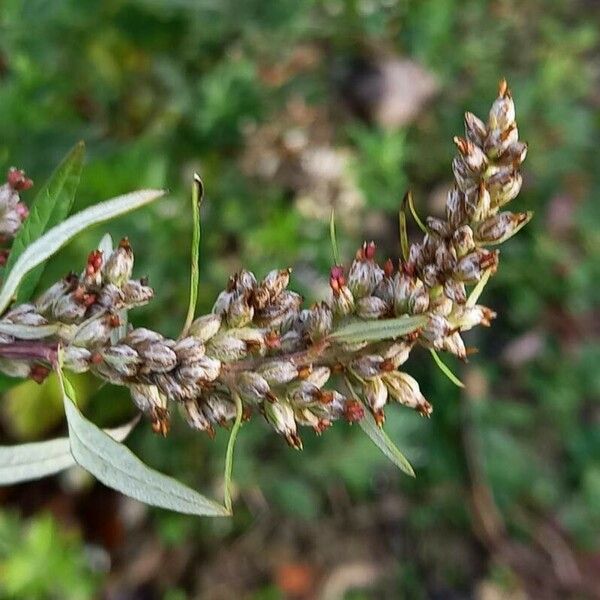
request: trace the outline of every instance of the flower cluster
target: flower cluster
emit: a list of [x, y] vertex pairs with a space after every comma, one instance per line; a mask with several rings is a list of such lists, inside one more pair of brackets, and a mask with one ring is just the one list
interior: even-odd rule
[[[348, 270], [337, 264], [330, 271], [330, 298], [305, 309], [302, 297], [288, 288], [291, 269], [273, 270], [261, 279], [245, 269], [234, 275], [217, 298], [211, 313], [195, 320], [179, 339], [169, 339], [149, 329], [124, 327], [125, 311], [148, 302], [153, 294], [146, 281], [132, 279], [134, 255], [126, 239], [107, 257], [99, 249], [90, 254], [82, 275], [71, 274], [45, 292], [33, 303], [13, 307], [0, 322], [26, 326], [31, 340], [31, 328], [55, 325], [49, 336], [62, 347], [64, 367], [76, 372], [90, 371], [107, 382], [128, 387], [134, 402], [150, 418], [154, 431], [164, 434], [168, 432], [170, 407], [178, 404], [191, 427], [213, 434], [215, 426], [226, 426], [235, 418], [241, 401], [245, 418], [257, 412], [295, 448], [301, 448], [299, 426], [308, 426], [319, 434], [340, 418], [352, 423], [363, 418], [367, 408], [382, 425], [387, 402], [398, 402], [427, 417], [433, 411], [414, 378], [400, 369], [416, 344], [466, 358], [467, 350], [460, 333], [478, 325], [489, 325], [495, 312], [468, 300], [467, 288], [496, 272], [500, 252], [487, 248], [505, 241], [530, 219], [531, 214], [500, 211], [516, 196], [521, 186], [520, 166], [526, 155], [526, 145], [518, 140], [514, 105], [505, 81], [485, 123], [467, 112], [465, 138], [454, 138], [459, 152], [453, 162], [455, 186], [448, 194], [445, 219], [429, 217], [423, 240], [410, 246], [401, 260], [377, 263], [375, 243], [363, 243]], [[409, 315], [422, 315], [422, 328], [392, 339], [345, 341], [335, 333], [350, 323], [380, 322]], [[0, 369], [10, 374], [42, 379], [43, 369], [36, 360], [20, 356], [0, 361]], [[18, 333], [2, 336], [0, 344], [17, 344]]]
[[[6, 183], [0, 186], [0, 245], [5, 245], [13, 239], [20, 228], [22, 223], [27, 217], [29, 213], [27, 206], [21, 202], [19, 192], [26, 190], [32, 187], [33, 183], [31, 179], [27, 178], [24, 171], [11, 168], [7, 174]], [[0, 251], [0, 266], [6, 263], [8, 256], [9, 250], [3, 247]]]

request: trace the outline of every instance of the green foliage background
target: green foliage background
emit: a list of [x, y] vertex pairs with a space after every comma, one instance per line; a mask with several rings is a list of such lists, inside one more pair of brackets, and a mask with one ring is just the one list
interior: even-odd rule
[[[378, 502], [388, 495], [404, 506], [398, 531], [384, 536], [395, 565], [390, 586], [407, 597], [426, 597], [438, 590], [471, 590], [483, 577], [510, 586], [492, 563], [473, 566], [473, 548], [482, 543], [469, 500], [473, 489], [473, 456], [494, 498], [509, 538], [535, 548], [540, 527], [553, 524], [578, 557], [599, 552], [600, 508], [599, 347], [600, 210], [599, 89], [600, 11], [594, 2], [559, 0], [294, 1], [92, 0], [3, 0], [0, 6], [0, 166], [22, 166], [40, 184], [74, 142], [84, 138], [89, 152], [74, 208], [141, 187], [165, 187], [171, 190], [168, 200], [109, 225], [114, 238], [127, 234], [136, 250], [137, 273], [149, 275], [157, 300], [131, 317], [166, 334], [177, 334], [185, 316], [188, 288], [190, 221], [188, 202], [191, 172], [201, 171], [207, 192], [203, 218], [200, 306], [207, 311], [230, 272], [242, 265], [262, 273], [279, 265], [326, 274], [330, 259], [327, 221], [302, 216], [285, 186], [250, 178], [240, 168], [245, 126], [277, 120], [288, 99], [296, 95], [333, 113], [334, 141], [354, 151], [353, 169], [366, 200], [369, 219], [392, 224], [376, 240], [389, 253], [397, 252], [393, 235], [397, 205], [409, 181], [423, 212], [427, 195], [450, 177], [451, 136], [460, 133], [465, 109], [484, 116], [500, 77], [507, 76], [516, 98], [521, 137], [530, 144], [519, 208], [536, 210], [536, 219], [504, 249], [501, 269], [482, 299], [500, 313], [491, 330], [480, 331], [469, 341], [480, 349], [467, 366], [453, 365], [472, 391], [462, 395], [437, 369], [426, 352], [409, 364], [436, 410], [428, 423], [399, 408], [389, 411], [387, 431], [412, 460], [418, 473], [414, 482], [395, 471], [356, 428], [337, 426], [319, 439], [306, 434], [305, 451], [295, 454], [258, 422], [243, 427], [236, 452], [237, 516], [230, 522], [199, 520], [152, 510], [145, 516], [152, 541], [161, 547], [192, 546], [196, 556], [213, 558], [257, 522], [251, 499], [261, 490], [272, 519], [315, 526], [340, 514], [339, 489], [349, 506], [366, 506], [377, 518]], [[0, 598], [83, 598], [107, 585], [109, 574], [98, 574], [71, 549], [83, 539], [68, 534], [61, 511], [58, 520], [32, 514], [47, 507], [43, 501], [21, 504], [24, 486], [7, 497], [7, 512], [0, 522]], [[396, 52], [420, 62], [436, 76], [441, 88], [423, 116], [402, 130], [390, 132], [345, 113], [336, 85], [337, 77], [355, 58]], [[206, 491], [218, 493], [227, 436], [211, 441], [176, 423], [171, 437], [162, 441], [141, 428], [132, 436], [131, 446], [150, 464]], [[24, 384], [5, 397], [0, 408], [7, 440], [45, 437], [65, 426], [54, 388]], [[114, 424], [132, 412], [120, 390], [97, 389], [92, 379], [80, 382], [90, 415], [101, 424]], [[280, 86], [265, 85], [263, 68], [284, 63], [301, 44], [313, 44], [321, 57], [316, 67], [292, 75]], [[45, 271], [45, 284], [79, 266], [104, 231], [95, 230], [71, 243]], [[63, 580], [80, 582], [56, 591], [40, 570], [23, 568], [22, 561], [39, 561], [49, 538], [62, 540], [51, 563]], [[513, 366], [504, 358], [507, 346], [526, 333], [538, 343], [535, 353]], [[173, 598], [194, 592], [192, 579], [168, 583], [158, 573], [151, 584], [157, 595], [170, 587]], [[346, 258], [360, 241], [361, 232], [340, 222], [337, 231]], [[255, 598], [280, 597], [265, 573], [246, 593]], [[307, 276], [294, 281], [310, 300], [319, 291]], [[568, 208], [557, 229], [555, 212]], [[2, 550], [7, 539], [15, 552]], [[61, 493], [56, 481], [50, 496]], [[413, 554], [401, 546], [415, 544]]]

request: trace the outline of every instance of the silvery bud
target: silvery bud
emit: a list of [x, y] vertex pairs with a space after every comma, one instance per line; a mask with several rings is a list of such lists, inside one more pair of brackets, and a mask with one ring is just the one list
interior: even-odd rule
[[331, 301], [331, 306], [333, 311], [337, 316], [344, 317], [354, 312], [355, 305], [352, 293], [347, 286], [342, 286], [337, 294], [333, 294]]
[[197, 338], [193, 336], [189, 336], [184, 338], [179, 339], [173, 347], [173, 349], [179, 361], [183, 363], [189, 363], [197, 361], [204, 357], [205, 353], [205, 348], [203, 343]]
[[277, 328], [298, 311], [302, 303], [302, 298], [299, 294], [289, 291], [283, 290], [276, 299], [262, 310], [257, 312], [255, 320], [259, 325], [273, 329]]
[[408, 358], [412, 349], [413, 344], [402, 341], [391, 343], [381, 354], [385, 361], [390, 362], [395, 370], [396, 369], [405, 362]]
[[464, 304], [466, 301], [466, 291], [464, 283], [457, 281], [453, 279], [447, 279], [444, 284], [444, 295], [450, 300], [458, 304]]
[[177, 356], [173, 350], [160, 340], [156, 342], [151, 342], [147, 344], [143, 344], [138, 347], [139, 354], [143, 360], [141, 371], [145, 373], [162, 373], [169, 372], [177, 366]]
[[222, 318], [220, 314], [208, 314], [193, 321], [189, 329], [189, 334], [203, 342], [206, 342], [217, 334], [221, 326]]
[[326, 337], [331, 332], [333, 325], [333, 315], [331, 310], [327, 304], [323, 302], [313, 307], [309, 312], [308, 318], [306, 324], [306, 331], [311, 340], [314, 342], [318, 341]]
[[429, 318], [427, 325], [422, 331], [421, 338], [432, 344], [437, 349], [441, 349], [443, 343], [443, 339], [452, 331], [452, 326], [446, 318], [438, 314], [432, 314]]
[[404, 273], [399, 272], [394, 275], [394, 311], [396, 315], [406, 314], [408, 307], [408, 299], [415, 285], [414, 279]]
[[463, 340], [458, 332], [455, 332], [450, 335], [444, 338], [442, 344], [442, 349], [447, 351], [462, 359], [466, 358], [466, 349]]
[[452, 312], [454, 308], [454, 302], [447, 297], [443, 294], [441, 294], [430, 302], [430, 312], [434, 313], [443, 317], [448, 317]]
[[452, 168], [456, 183], [459, 189], [463, 192], [468, 192], [477, 185], [478, 175], [474, 175], [467, 167], [462, 156], [455, 156], [452, 162]]
[[488, 122], [489, 129], [495, 129], [504, 130], [509, 128], [515, 121], [515, 107], [512, 97], [508, 91], [504, 94], [501, 94], [494, 102], [490, 110]]
[[372, 294], [376, 287], [383, 278], [384, 274], [383, 270], [371, 260], [365, 260], [355, 259], [352, 264], [348, 276], [348, 285], [355, 299], [358, 299]]
[[45, 314], [51, 311], [52, 306], [69, 291], [71, 290], [72, 284], [64, 279], [54, 284], [39, 296], [35, 302], [38, 312]]
[[142, 280], [130, 280], [122, 285], [123, 298], [126, 305], [130, 307], [141, 306], [146, 304], [154, 297], [154, 290], [150, 287], [144, 284]]
[[207, 395], [202, 406], [203, 411], [212, 422], [217, 423], [222, 426], [236, 417], [236, 405], [225, 394], [217, 392], [212, 392]]
[[455, 319], [456, 326], [460, 328], [461, 331], [466, 331], [471, 329], [476, 326], [481, 325], [488, 327], [491, 325], [491, 321], [496, 317], [496, 313], [492, 310], [482, 305], [477, 305], [473, 307], [464, 308]]
[[457, 136], [454, 140], [466, 166], [472, 173], [481, 173], [487, 167], [488, 161], [486, 156], [479, 146], [468, 140]]
[[207, 349], [210, 355], [218, 359], [223, 362], [232, 362], [240, 360], [244, 358], [248, 355], [248, 349], [247, 345], [244, 341], [225, 332], [222, 332], [210, 339], [207, 345]]
[[302, 349], [304, 346], [302, 335], [298, 332], [294, 330], [290, 330], [280, 337], [280, 349], [282, 353], [286, 354], [296, 352]]
[[467, 283], [475, 283], [480, 280], [483, 273], [487, 268], [495, 269], [498, 261], [498, 251], [492, 252], [479, 248], [466, 255], [459, 261], [456, 269], [454, 275], [457, 279]]
[[62, 296], [55, 301], [52, 308], [52, 315], [56, 320], [68, 323], [73, 323], [79, 321], [84, 318], [87, 308], [85, 304], [77, 300], [74, 292], [69, 293], [69, 294]]
[[511, 161], [509, 155], [505, 155], [511, 146], [518, 144], [518, 130], [515, 124], [504, 130], [494, 129], [489, 131], [483, 147], [487, 155], [503, 162], [515, 162], [520, 165], [519, 160]]
[[112, 346], [101, 352], [101, 355], [105, 362], [120, 374], [126, 377], [132, 377], [136, 375], [141, 361], [139, 354], [131, 347], [125, 344], [120, 344]]
[[221, 362], [215, 358], [204, 356], [195, 361], [187, 363], [179, 367], [178, 372], [179, 380], [183, 383], [189, 382], [193, 383], [204, 382], [211, 382], [215, 380], [219, 377], [221, 370]]
[[291, 361], [285, 360], [276, 360], [274, 361], [270, 361], [260, 367], [258, 371], [263, 378], [271, 385], [281, 385], [286, 384], [294, 380], [298, 377], [298, 369]]
[[129, 280], [133, 271], [134, 259], [133, 251], [126, 237], [119, 244], [118, 248], [112, 252], [103, 267], [103, 276], [106, 281], [119, 287], [124, 283]]
[[382, 410], [387, 402], [388, 392], [387, 388], [381, 377], [376, 377], [366, 381], [363, 387], [364, 396], [368, 406], [375, 412], [378, 412]]
[[261, 283], [262, 288], [268, 291], [271, 300], [273, 300], [279, 296], [283, 290], [287, 288], [290, 279], [291, 269], [274, 270], [270, 271], [265, 277]]
[[365, 355], [353, 360], [350, 364], [350, 369], [361, 377], [366, 379], [378, 376], [381, 374], [384, 361], [383, 357], [378, 355]]
[[451, 232], [451, 228], [448, 222], [444, 220], [437, 217], [429, 216], [426, 220], [426, 224], [428, 229], [436, 235], [442, 238], [447, 237]]
[[174, 372], [166, 373], [152, 373], [152, 380], [158, 388], [169, 400], [183, 402], [183, 401], [196, 398], [202, 391], [200, 386], [196, 381], [188, 380], [182, 381], [177, 379]]
[[98, 294], [96, 300], [97, 304], [103, 308], [111, 310], [117, 309], [123, 306], [125, 299], [124, 295], [121, 289], [114, 284], [108, 283], [110, 284], [103, 285]]
[[458, 227], [466, 221], [468, 217], [466, 207], [466, 195], [455, 186], [447, 193], [446, 208], [446, 219], [453, 229], [454, 228]]
[[452, 237], [452, 241], [458, 258], [461, 258], [475, 248], [473, 230], [468, 225], [464, 225], [456, 229]]
[[390, 306], [394, 304], [396, 287], [396, 281], [394, 276], [386, 275], [380, 282], [374, 290], [373, 295], [379, 298], [383, 301]]
[[487, 244], [497, 244], [502, 243], [511, 237], [516, 233], [532, 218], [532, 212], [520, 213], [502, 212], [485, 220], [479, 224], [475, 232], [475, 239], [478, 243]]
[[236, 380], [237, 389], [241, 397], [245, 400], [253, 404], [259, 404], [266, 399], [270, 402], [275, 402], [276, 398], [271, 391], [270, 387], [265, 378], [257, 373], [246, 371], [239, 374]]
[[521, 188], [522, 182], [522, 176], [517, 171], [509, 173], [500, 172], [490, 177], [487, 183], [491, 198], [491, 207], [500, 207], [506, 204], [515, 198], [518, 194]]
[[188, 399], [183, 401], [183, 409], [184, 415], [189, 426], [195, 430], [202, 431], [212, 432], [213, 428], [211, 423], [202, 410], [197, 400], [195, 399]]
[[236, 292], [240, 294], [253, 290], [256, 286], [257, 283], [255, 275], [251, 272], [246, 270], [242, 270], [231, 278], [229, 284], [229, 291]]
[[232, 299], [229, 305], [226, 313], [227, 323], [231, 328], [244, 327], [251, 323], [254, 316], [254, 309], [248, 302], [245, 294]]
[[63, 359], [65, 368], [74, 373], [83, 373], [88, 371], [90, 367], [91, 353], [88, 349], [76, 346], [68, 345], [63, 349]]
[[422, 314], [428, 311], [430, 299], [428, 292], [423, 285], [417, 285], [411, 293], [408, 299], [407, 305], [409, 313], [414, 314]]
[[316, 402], [320, 402], [323, 395], [319, 387], [307, 381], [303, 381], [290, 392], [288, 396], [291, 402], [296, 406], [306, 406]]
[[476, 222], [481, 221], [487, 218], [491, 211], [491, 196], [486, 186], [482, 184], [478, 187], [475, 206], [471, 216], [471, 220]]
[[77, 328], [72, 339], [71, 343], [76, 346], [91, 348], [102, 346], [108, 342], [112, 331], [118, 324], [118, 318], [116, 322], [114, 316], [110, 315], [104, 315], [98, 318], [94, 318], [87, 321]]
[[359, 299], [356, 306], [356, 312], [359, 317], [363, 319], [378, 319], [389, 313], [389, 307], [385, 301], [378, 297], [374, 296], [368, 296]]
[[136, 328], [127, 333], [127, 334], [123, 341], [129, 345], [136, 346], [146, 343], [163, 341], [164, 339], [162, 335], [146, 328]]
[[5, 236], [10, 238], [14, 237], [17, 232], [21, 227], [22, 221], [19, 211], [18, 212], [16, 209], [5, 212], [0, 219], [0, 235]]
[[421, 275], [424, 284], [429, 288], [435, 287], [439, 284], [440, 274], [441, 276], [440, 270], [435, 264], [426, 264], [422, 270]]
[[4, 320], [10, 323], [35, 327], [45, 325], [49, 322], [44, 317], [37, 312], [37, 307], [29, 303], [24, 303], [14, 308], [7, 312], [3, 319]]
[[130, 391], [131, 396], [138, 409], [144, 413], [150, 413], [154, 408], [166, 409], [167, 404], [166, 399], [159, 391], [156, 386], [143, 384], [133, 384], [128, 386]]
[[264, 405], [265, 417], [277, 433], [284, 436], [289, 445], [298, 450], [302, 449], [302, 443], [297, 431], [297, 427], [292, 407], [286, 402], [279, 401], [272, 403], [268, 403]]
[[331, 372], [329, 368], [324, 366], [319, 366], [313, 368], [307, 375], [304, 379], [304, 381], [311, 383], [315, 385], [320, 388], [324, 386], [330, 378]]
[[465, 122], [465, 133], [468, 140], [480, 147], [482, 147], [487, 134], [487, 130], [484, 122], [472, 113], [467, 111], [464, 118]]
[[432, 408], [430, 404], [421, 393], [418, 382], [408, 374], [397, 371], [383, 375], [384, 382], [388, 390], [390, 397], [402, 404], [418, 411], [422, 416], [428, 416], [432, 413]]
[[218, 315], [222, 315], [226, 313], [228, 309], [230, 304], [235, 296], [232, 292], [226, 291], [222, 291], [217, 298], [212, 308], [212, 312]]

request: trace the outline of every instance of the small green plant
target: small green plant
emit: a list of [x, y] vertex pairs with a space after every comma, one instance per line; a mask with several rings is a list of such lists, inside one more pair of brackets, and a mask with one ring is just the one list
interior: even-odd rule
[[[233, 275], [216, 300], [212, 313], [195, 318], [202, 183], [196, 175], [192, 196], [194, 227], [189, 311], [179, 339], [169, 339], [152, 330], [128, 325], [128, 311], [149, 302], [154, 294], [147, 281], [133, 278], [134, 254], [126, 238], [114, 249], [109, 235], [89, 255], [82, 275], [70, 274], [30, 302], [43, 262], [83, 229], [159, 199], [164, 193], [158, 190], [142, 190], [98, 204], [64, 220], [76, 189], [83, 153], [80, 146], [64, 161], [33, 205], [31, 215], [20, 224], [25, 213], [18, 194], [31, 184], [22, 171], [10, 170], [7, 184], [0, 189], [0, 206], [5, 207], [7, 238], [14, 235], [0, 291], [0, 368], [7, 376], [43, 380], [53, 369], [57, 372], [63, 393], [70, 438], [0, 449], [0, 482], [9, 483], [49, 475], [77, 462], [107, 485], [147, 503], [189, 513], [217, 516], [231, 515], [230, 487], [235, 439], [243, 421], [258, 413], [294, 448], [302, 449], [301, 425], [321, 434], [337, 420], [357, 423], [390, 460], [410, 475], [415, 475], [409, 462], [383, 431], [385, 405], [397, 402], [429, 417], [433, 409], [413, 377], [401, 370], [415, 344], [425, 346], [454, 384], [462, 385], [436, 354], [443, 350], [465, 360], [469, 352], [460, 334], [478, 325], [489, 325], [496, 313], [477, 303], [485, 284], [498, 267], [499, 251], [491, 248], [507, 240], [529, 222], [532, 213], [500, 211], [519, 194], [522, 180], [519, 170], [528, 149], [518, 138], [513, 99], [503, 80], [486, 124], [469, 112], [465, 115], [466, 137], [454, 139], [459, 151], [452, 164], [456, 184], [448, 194], [445, 218], [428, 217], [423, 223], [417, 214], [409, 192], [400, 209], [401, 257], [397, 264], [390, 259], [378, 264], [374, 242], [362, 244], [348, 270], [340, 264], [333, 217], [330, 227], [334, 262], [329, 276], [330, 298], [304, 309], [302, 296], [289, 289], [290, 269], [274, 269], [261, 280], [245, 269]], [[107, 383], [128, 387], [135, 405], [149, 418], [155, 433], [168, 434], [171, 407], [180, 407], [190, 427], [213, 435], [216, 426], [232, 427], [226, 458], [224, 507], [177, 482], [148, 468], [121, 443], [133, 425], [105, 432], [88, 421], [77, 408], [74, 391], [63, 371], [92, 373]], [[425, 234], [421, 242], [409, 244], [406, 223], [410, 214]]]

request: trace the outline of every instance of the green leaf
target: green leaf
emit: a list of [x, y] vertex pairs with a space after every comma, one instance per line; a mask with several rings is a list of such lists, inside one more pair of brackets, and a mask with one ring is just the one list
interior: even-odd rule
[[487, 269], [484, 273], [479, 281], [472, 290], [465, 304], [466, 308], [473, 308], [476, 304], [484, 289], [491, 275], [491, 269]]
[[[72, 206], [79, 181], [85, 154], [85, 146], [83, 142], [79, 142], [67, 155], [36, 195], [32, 205], [29, 217], [25, 220], [12, 245], [5, 271], [6, 277], [14, 269], [18, 259], [32, 243], [50, 228], [62, 222], [68, 215]], [[23, 277], [17, 297], [18, 302], [28, 301], [38, 282], [44, 267], [40, 265]]]
[[331, 212], [330, 223], [330, 237], [334, 262], [335, 265], [341, 265], [339, 252], [338, 247], [336, 234], [335, 219], [335, 212], [333, 208]]
[[32, 340], [44, 338], [56, 334], [60, 327], [60, 324], [56, 323], [46, 325], [36, 326], [17, 324], [5, 322], [0, 322], [0, 334], [12, 336], [24, 340]]
[[199, 175], [195, 172], [192, 190], [192, 207], [193, 227], [191, 251], [191, 262], [190, 285], [189, 301], [188, 310], [185, 323], [182, 332], [182, 336], [186, 335], [195, 315], [198, 294], [199, 280], [199, 256], [201, 232], [200, 219], [200, 207], [203, 197], [204, 188], [203, 183]]
[[164, 194], [162, 190], [140, 190], [105, 201], [88, 208], [72, 216], [48, 231], [25, 249], [16, 261], [7, 276], [0, 292], [0, 314], [5, 310], [13, 298], [17, 289], [27, 274], [40, 265], [80, 232], [93, 225], [103, 222], [152, 202]]
[[233, 459], [235, 444], [238, 435], [242, 420], [243, 412], [243, 407], [239, 394], [235, 393], [234, 398], [236, 406], [236, 417], [230, 435], [227, 446], [224, 479], [225, 484], [224, 501], [225, 506], [229, 514], [232, 514], [231, 483], [232, 481]]
[[359, 321], [343, 326], [331, 335], [331, 339], [338, 342], [351, 343], [359, 343], [365, 341], [376, 341], [397, 338], [412, 333], [427, 324], [427, 316], [418, 316], [403, 316], [398, 318], [375, 321]]
[[[9, 485], [53, 475], [76, 464], [71, 452], [68, 436], [47, 441], [22, 444], [11, 446], [0, 446], [0, 485]], [[118, 441], [123, 441], [133, 429], [139, 420], [139, 416], [131, 421], [117, 428], [105, 430], [109, 436]]]
[[410, 476], [415, 477], [414, 470], [405, 456], [396, 446], [386, 433], [382, 429], [378, 427], [373, 417], [365, 406], [365, 416], [358, 422], [361, 428], [388, 459], [404, 472]]
[[431, 347], [430, 352], [436, 364], [439, 368], [446, 376], [449, 380], [457, 386], [463, 388], [465, 387], [464, 384], [450, 369], [442, 360], [436, 351]]
[[403, 206], [408, 205], [411, 213], [415, 221], [419, 227], [424, 233], [428, 233], [427, 227], [424, 224], [419, 217], [416, 211], [414, 204], [412, 192], [408, 190], [403, 201]]
[[59, 368], [57, 372], [62, 390], [69, 431], [71, 451], [76, 462], [106, 485], [126, 495], [145, 503], [183, 513], [210, 516], [229, 516], [227, 509], [215, 502], [204, 497], [181, 483], [150, 468], [141, 461], [125, 446], [117, 442], [84, 417], [74, 403], [74, 392]]
[[409, 246], [407, 228], [406, 212], [403, 209], [399, 211], [399, 227], [401, 248], [402, 256], [405, 261], [407, 261], [409, 256]]

